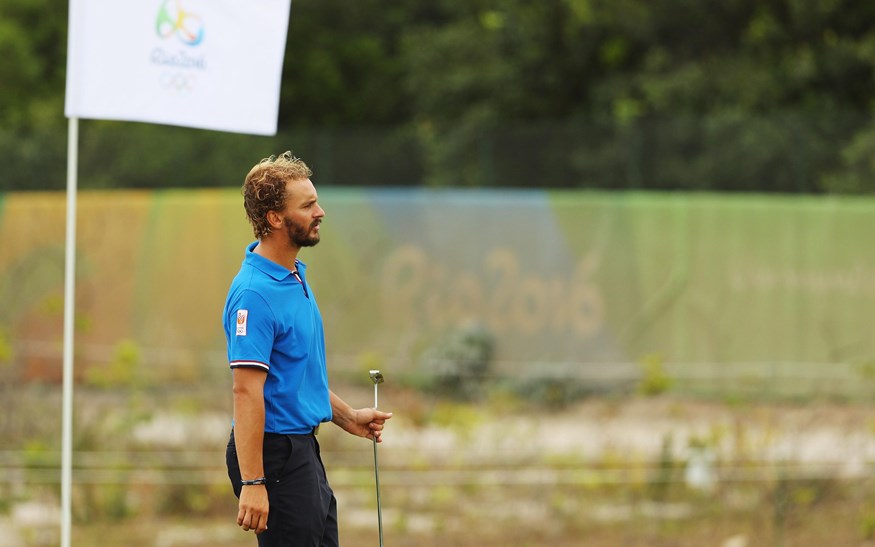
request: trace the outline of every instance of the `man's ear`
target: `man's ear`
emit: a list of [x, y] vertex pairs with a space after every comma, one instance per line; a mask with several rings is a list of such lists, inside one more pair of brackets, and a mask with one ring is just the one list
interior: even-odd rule
[[277, 211], [271, 210], [266, 213], [266, 219], [269, 224], [273, 229], [277, 229], [282, 228], [283, 224], [283, 218]]

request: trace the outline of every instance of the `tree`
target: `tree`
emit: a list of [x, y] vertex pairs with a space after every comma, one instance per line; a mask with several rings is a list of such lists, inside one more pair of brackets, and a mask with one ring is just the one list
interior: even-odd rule
[[[112, 122], [90, 122], [83, 128], [80, 179], [84, 187], [237, 185], [239, 177], [227, 177], [257, 156], [290, 148], [313, 161], [324, 183], [542, 186], [814, 192], [869, 192], [875, 189], [875, 167], [868, 166], [875, 71], [875, 4], [845, 0], [543, 0], [500, 0], [378, 1], [294, 0], [287, 46], [280, 107], [280, 135], [274, 139], [216, 134], [204, 131]], [[63, 113], [66, 20], [48, 0], [7, 0], [0, 5], [0, 174], [0, 189], [59, 187], [63, 186], [65, 137]]]

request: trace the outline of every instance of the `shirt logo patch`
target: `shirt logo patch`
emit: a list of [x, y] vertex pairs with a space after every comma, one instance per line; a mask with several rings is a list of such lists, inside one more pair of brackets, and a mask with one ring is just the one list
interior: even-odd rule
[[236, 336], [246, 336], [248, 315], [248, 310], [242, 309], [237, 311], [236, 328]]

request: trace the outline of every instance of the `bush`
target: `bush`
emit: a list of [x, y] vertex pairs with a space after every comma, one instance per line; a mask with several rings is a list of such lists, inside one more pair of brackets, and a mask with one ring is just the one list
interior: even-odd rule
[[642, 370], [642, 377], [639, 386], [640, 393], [650, 396], [662, 394], [671, 388], [672, 382], [665, 370], [664, 362], [661, 356], [655, 355], [647, 355], [640, 363]]
[[494, 354], [495, 344], [494, 335], [481, 325], [470, 325], [452, 332], [422, 353], [419, 362], [419, 369], [422, 376], [421, 386], [423, 390], [461, 400], [477, 400], [483, 395], [483, 383], [490, 371]]

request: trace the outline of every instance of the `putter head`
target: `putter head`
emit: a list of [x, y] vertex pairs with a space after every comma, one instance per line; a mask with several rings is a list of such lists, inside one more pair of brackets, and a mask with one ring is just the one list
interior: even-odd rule
[[369, 375], [374, 384], [378, 384], [383, 383], [384, 379], [382, 373], [378, 370], [370, 370]]

